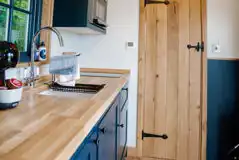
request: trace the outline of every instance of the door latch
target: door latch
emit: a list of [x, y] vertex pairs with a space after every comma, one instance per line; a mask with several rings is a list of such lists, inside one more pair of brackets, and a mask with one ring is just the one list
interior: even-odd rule
[[200, 52], [201, 49], [201, 52], [204, 52], [204, 42], [200, 42], [202, 43], [198, 42], [197, 45], [193, 45], [189, 44], [187, 46], [188, 49], [194, 49], [198, 52]]
[[148, 4], [162, 4], [169, 5], [170, 4], [169, 0], [160, 1], [156, 0], [145, 0], [145, 6]]
[[142, 133], [142, 140], [144, 140], [144, 138], [160, 138], [165, 140], [169, 138], [168, 137], [166, 134], [159, 135], [147, 133], [146, 134], [143, 130]]

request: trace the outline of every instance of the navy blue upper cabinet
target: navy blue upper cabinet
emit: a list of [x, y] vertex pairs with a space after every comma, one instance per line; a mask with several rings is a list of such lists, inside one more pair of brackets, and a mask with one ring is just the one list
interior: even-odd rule
[[53, 26], [56, 27], [61, 30], [65, 30], [81, 34], [93, 34], [106, 33], [106, 29], [107, 25], [106, 22], [107, 16], [106, 18], [107, 12], [107, 1], [105, 0], [55, 0], [54, 9], [53, 22]]

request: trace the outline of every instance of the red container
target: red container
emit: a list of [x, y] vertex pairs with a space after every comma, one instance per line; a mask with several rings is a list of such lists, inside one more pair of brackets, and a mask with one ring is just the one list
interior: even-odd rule
[[13, 78], [9, 80], [7, 80], [7, 87], [10, 89], [18, 89], [22, 87], [23, 85], [21, 81], [14, 78]]

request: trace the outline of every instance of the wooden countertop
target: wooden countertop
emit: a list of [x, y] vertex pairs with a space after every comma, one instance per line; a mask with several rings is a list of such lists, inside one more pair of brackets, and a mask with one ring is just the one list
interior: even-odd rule
[[15, 109], [4, 111], [0, 111], [0, 160], [66, 160], [70, 158], [96, 123], [108, 108], [124, 85], [128, 82], [128, 75], [123, 75], [119, 78], [95, 77], [81, 77], [80, 83], [97, 84], [106, 84], [105, 88], [93, 97], [86, 99], [58, 98], [60, 97], [46, 96], [37, 94], [47, 88], [44, 85], [37, 88], [24, 91], [23, 98], [19, 106]]

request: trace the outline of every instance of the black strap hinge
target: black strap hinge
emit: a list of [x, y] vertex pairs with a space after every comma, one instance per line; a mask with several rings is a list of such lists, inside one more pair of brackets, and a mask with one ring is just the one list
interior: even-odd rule
[[170, 4], [169, 0], [160, 1], [156, 0], [145, 0], [145, 6], [148, 4], [162, 4], [169, 5]]
[[147, 133], [146, 134], [143, 130], [142, 133], [142, 140], [144, 140], [144, 138], [160, 138], [165, 140], [169, 138], [168, 137], [166, 134], [159, 135]]

